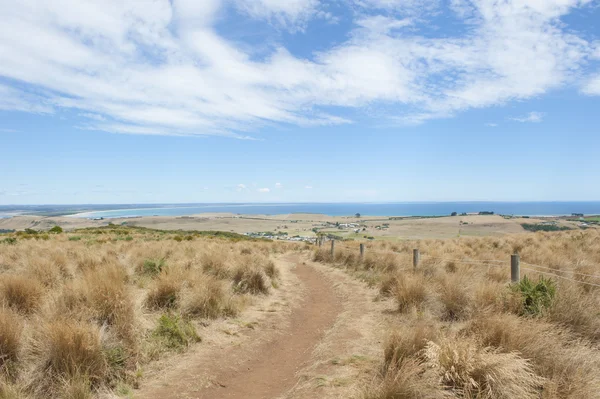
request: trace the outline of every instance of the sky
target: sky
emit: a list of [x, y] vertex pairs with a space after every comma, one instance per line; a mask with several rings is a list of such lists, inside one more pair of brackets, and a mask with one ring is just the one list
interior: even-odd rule
[[267, 202], [555, 201], [600, 200], [600, 10], [599, 0], [112, 0], [0, 0], [0, 204]]

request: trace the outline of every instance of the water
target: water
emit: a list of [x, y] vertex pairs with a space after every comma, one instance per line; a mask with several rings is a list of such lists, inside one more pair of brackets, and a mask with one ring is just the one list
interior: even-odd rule
[[[140, 205], [136, 208], [104, 210], [74, 214], [75, 217], [97, 218], [102, 217], [106, 218], [152, 216], [183, 216], [204, 213], [225, 213], [259, 215], [269, 215], [299, 213], [305, 213], [324, 214], [332, 216], [349, 216], [359, 213], [364, 216], [434, 216], [449, 215], [453, 212], [464, 213], [474, 213], [482, 211], [491, 211], [497, 214], [532, 216], [550, 216], [569, 215], [573, 213], [594, 214], [600, 214], [600, 201], [593, 202], [432, 202], [410, 203], [292, 203], [270, 204], [205, 204], [144, 206]], [[108, 206], [104, 205], [103, 210]]]

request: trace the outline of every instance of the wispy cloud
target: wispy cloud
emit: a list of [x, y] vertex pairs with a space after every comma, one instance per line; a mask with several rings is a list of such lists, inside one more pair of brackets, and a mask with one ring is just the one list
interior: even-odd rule
[[276, 182], [278, 183], [275, 183], [275, 187], [278, 188], [283, 188], [283, 186], [280, 182]]
[[239, 192], [248, 190], [247, 186], [244, 184], [238, 184], [236, 187], [236, 191], [238, 191]]
[[268, 188], [260, 188], [256, 190], [259, 192], [262, 193], [269, 193], [271, 190]]
[[524, 116], [519, 117], [515, 117], [507, 118], [510, 120], [519, 122], [524, 123], [538, 123], [542, 122], [546, 114], [542, 112], [537, 112], [533, 111], [535, 112], [531, 112]]
[[6, 128], [0, 128], [0, 132], [10, 133], [14, 133], [18, 132], [18, 130]]
[[490, 127], [496, 127], [499, 125], [496, 123], [486, 123], [485, 126]]
[[[319, 42], [319, 51], [303, 58], [289, 52], [283, 40], [272, 45], [262, 57], [255, 57], [253, 44], [229, 40], [215, 28], [216, 22], [228, 18], [250, 18], [294, 31], [302, 30], [310, 20], [327, 16], [329, 2], [313, 0], [180, 0], [144, 2], [62, 0], [40, 2], [20, 1], [4, 7], [0, 20], [0, 47], [2, 51], [0, 95], [0, 109], [49, 114], [58, 109], [75, 109], [87, 121], [81, 128], [128, 134], [193, 135], [213, 135], [252, 140], [253, 132], [266, 125], [289, 124], [300, 126], [334, 125], [353, 122], [346, 117], [349, 111], [386, 108], [386, 116], [410, 124], [426, 123], [430, 119], [450, 117], [465, 110], [505, 104], [510, 101], [528, 99], [569, 84], [584, 85], [585, 94], [600, 94], [600, 78], [580, 77], [582, 66], [598, 47], [564, 25], [562, 17], [591, 0], [508, 0], [500, 2], [487, 0], [452, 0], [455, 16], [467, 29], [428, 35], [419, 34], [419, 28], [426, 27], [428, 14], [436, 14], [440, 1], [402, 0], [355, 0], [346, 4], [355, 22], [345, 41], [333, 45]], [[239, 13], [231, 13], [231, 3]], [[21, 40], [33, 36], [37, 40]]]
[[306, 188], [304, 189], [313, 189], [313, 187], [308, 185], [304, 187]]

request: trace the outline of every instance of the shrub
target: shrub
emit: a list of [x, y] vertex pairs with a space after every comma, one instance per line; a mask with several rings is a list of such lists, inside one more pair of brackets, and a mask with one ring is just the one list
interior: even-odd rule
[[15, 237], [8, 237], [0, 241], [0, 243], [9, 244], [7, 245], [12, 245], [16, 244], [17, 240]]
[[535, 283], [526, 276], [517, 284], [513, 285], [513, 289], [521, 295], [523, 303], [523, 313], [530, 315], [541, 315], [545, 310], [551, 306], [556, 292], [555, 284], [553, 280], [542, 277]]
[[79, 241], [83, 238], [80, 236], [69, 236], [68, 240], [71, 241]]
[[18, 316], [9, 309], [0, 308], [0, 373], [1, 375], [3, 370], [8, 376], [12, 375], [15, 367], [20, 356], [21, 346], [21, 336], [23, 324]]
[[153, 336], [159, 340], [166, 348], [174, 350], [181, 350], [193, 343], [201, 341], [193, 325], [188, 321], [186, 321], [175, 315], [169, 314], [163, 314], [158, 321], [158, 325], [153, 332]]
[[150, 275], [156, 275], [160, 273], [164, 268], [166, 264], [164, 257], [159, 259], [146, 259], [143, 263], [143, 273]]
[[59, 226], [57, 225], [53, 227], [49, 230], [49, 233], [58, 234], [63, 233], [63, 229]]
[[0, 291], [2, 302], [16, 311], [26, 314], [30, 314], [37, 310], [41, 304], [43, 292], [43, 287], [36, 279], [28, 278], [24, 276], [5, 275], [0, 282]]

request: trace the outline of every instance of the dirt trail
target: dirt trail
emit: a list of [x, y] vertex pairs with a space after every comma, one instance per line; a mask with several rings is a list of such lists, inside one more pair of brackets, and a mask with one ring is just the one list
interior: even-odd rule
[[[288, 266], [293, 265], [292, 270], [298, 282], [304, 286], [299, 306], [293, 307], [282, 327], [277, 331], [278, 326], [271, 330], [258, 329], [249, 333], [256, 336], [248, 340], [248, 345], [224, 348], [211, 354], [210, 358], [197, 358], [186, 361], [185, 368], [167, 372], [168, 377], [162, 385], [154, 385], [140, 391], [135, 397], [142, 398], [189, 398], [272, 399], [284, 394], [297, 383], [297, 372], [308, 364], [313, 351], [327, 330], [331, 328], [342, 309], [341, 301], [336, 294], [331, 281], [316, 269], [303, 263], [297, 255], [292, 254], [283, 258]], [[210, 375], [211, 384], [206, 384], [206, 375]]]

